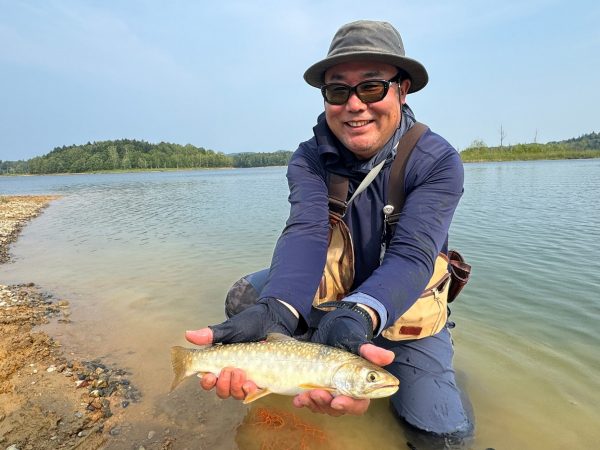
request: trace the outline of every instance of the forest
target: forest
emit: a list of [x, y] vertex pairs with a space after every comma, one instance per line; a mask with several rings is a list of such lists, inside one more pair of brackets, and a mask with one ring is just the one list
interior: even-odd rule
[[579, 137], [557, 142], [555, 141], [544, 144], [534, 143], [492, 147], [488, 147], [481, 141], [476, 141], [467, 148], [460, 152], [461, 158], [464, 162], [505, 161], [552, 159], [573, 159], [596, 158], [600, 158], [600, 133], [593, 132]]
[[266, 153], [243, 153], [228, 155], [188, 144], [184, 146], [177, 144], [161, 142], [157, 145], [142, 141], [124, 139], [119, 140], [96, 142], [79, 145], [57, 147], [46, 155], [20, 161], [0, 161], [0, 174], [45, 174], [99, 172], [105, 171], [157, 170], [238, 167], [249, 167], [286, 165], [293, 152], [281, 151]]

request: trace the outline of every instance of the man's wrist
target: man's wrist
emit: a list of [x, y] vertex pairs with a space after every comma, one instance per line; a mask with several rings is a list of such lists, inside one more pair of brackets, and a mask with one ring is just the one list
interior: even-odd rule
[[356, 306], [364, 310], [368, 313], [371, 318], [372, 325], [373, 329], [373, 332], [378, 328], [379, 324], [379, 317], [375, 310], [368, 306], [357, 302]]
[[282, 300], [278, 299], [275, 300], [277, 300], [284, 305], [293, 313], [297, 320], [298, 319], [300, 318], [299, 313], [293, 306]]

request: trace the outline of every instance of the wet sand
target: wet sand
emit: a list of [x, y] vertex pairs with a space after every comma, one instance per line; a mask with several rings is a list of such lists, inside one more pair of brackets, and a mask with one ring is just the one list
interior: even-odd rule
[[[6, 286], [0, 283], [0, 447], [15, 450], [75, 449], [101, 449], [118, 430], [129, 405], [138, 401], [141, 395], [129, 381], [127, 372], [104, 360], [97, 359], [86, 361], [70, 357], [63, 352], [59, 342], [37, 328], [41, 325], [53, 321], [69, 324], [70, 320], [69, 301], [54, 298], [32, 283]], [[16, 240], [23, 226], [43, 210], [56, 196], [1, 196], [0, 201], [0, 264], [10, 261], [9, 245]], [[161, 444], [161, 448], [171, 448], [166, 438]]]

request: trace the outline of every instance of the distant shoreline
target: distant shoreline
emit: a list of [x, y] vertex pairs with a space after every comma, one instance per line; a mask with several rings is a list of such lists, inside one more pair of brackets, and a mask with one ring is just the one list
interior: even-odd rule
[[547, 157], [541, 158], [519, 159], [464, 159], [461, 157], [463, 163], [474, 163], [497, 162], [523, 162], [546, 161], [557, 161], [580, 160], [589, 160], [600, 159], [600, 150], [597, 155], [585, 157], [559, 158]]
[[21, 173], [0, 173], [0, 177], [14, 176], [15, 177], [25, 177], [46, 176], [50, 175], [55, 176], [82, 175], [101, 174], [115, 174], [138, 173], [169, 172], [182, 172], [216, 170], [239, 170], [263, 168], [282, 168], [287, 166], [279, 165], [281, 166], [267, 166], [245, 167], [234, 167], [230, 166], [220, 167], [208, 167], [186, 168], [172, 168], [150, 169], [121, 169], [97, 171], [81, 172], [42, 173], [41, 174]]

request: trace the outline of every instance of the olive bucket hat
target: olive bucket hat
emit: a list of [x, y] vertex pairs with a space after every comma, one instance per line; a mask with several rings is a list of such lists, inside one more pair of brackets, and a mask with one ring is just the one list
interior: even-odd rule
[[399, 68], [406, 72], [412, 81], [408, 93], [416, 92], [423, 88], [428, 82], [428, 75], [424, 66], [416, 60], [406, 57], [402, 40], [398, 31], [390, 23], [377, 21], [361, 20], [344, 25], [337, 31], [333, 38], [326, 58], [312, 65], [304, 74], [304, 78], [307, 83], [315, 87], [321, 87], [324, 83], [324, 74], [330, 68], [338, 64], [351, 61], [373, 61], [390, 64]]

